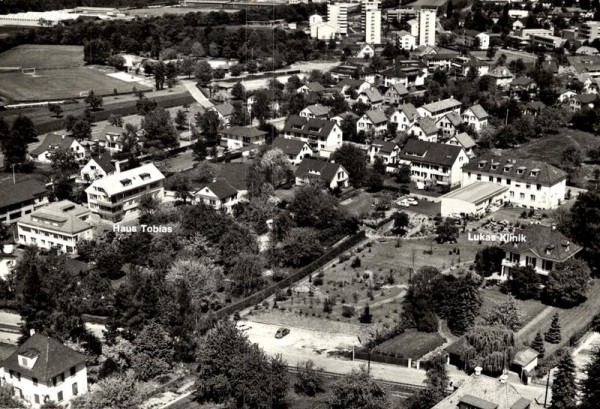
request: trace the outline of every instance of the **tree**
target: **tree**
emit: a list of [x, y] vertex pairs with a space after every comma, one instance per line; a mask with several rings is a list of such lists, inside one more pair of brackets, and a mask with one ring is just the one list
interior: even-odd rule
[[138, 407], [142, 402], [141, 394], [138, 390], [136, 381], [132, 373], [102, 379], [91, 387], [89, 392], [73, 399], [70, 404], [73, 409], [110, 409], [114, 408], [133, 409]]
[[208, 155], [207, 145], [204, 139], [200, 138], [196, 140], [196, 141], [192, 147], [193, 156], [195, 161], [201, 162], [205, 160], [205, 159]]
[[187, 203], [187, 199], [192, 197], [191, 191], [192, 187], [187, 177], [180, 173], [178, 173], [168, 182], [166, 187], [167, 189], [175, 192], [175, 198], [182, 200], [184, 205], [188, 204]]
[[580, 259], [571, 258], [555, 270], [551, 271], [548, 276], [548, 280], [543, 294], [544, 298], [552, 304], [564, 307], [571, 307], [577, 305], [586, 300], [586, 295], [590, 279], [590, 271], [585, 261]]
[[94, 39], [90, 41], [84, 41], [84, 61], [88, 64], [104, 64], [104, 63], [110, 55], [110, 47], [104, 40], [100, 39]]
[[221, 124], [218, 115], [215, 111], [211, 110], [206, 112], [201, 116], [196, 118], [197, 124], [202, 130], [202, 132], [207, 143], [211, 146], [218, 142], [218, 136], [219, 128]]
[[19, 135], [12, 131], [7, 122], [0, 118], [0, 147], [2, 148], [2, 152], [4, 156], [4, 165], [7, 169], [12, 165], [23, 163], [26, 159], [27, 149], [27, 141]]
[[233, 112], [231, 116], [230, 122], [230, 126], [245, 126], [251, 124], [250, 116], [247, 110], [244, 106], [240, 101], [234, 101], [232, 105], [233, 105]]
[[229, 272], [234, 281], [232, 291], [233, 294], [245, 297], [264, 285], [263, 274], [264, 263], [260, 256], [254, 254], [244, 253], [239, 254], [235, 263], [231, 268]]
[[188, 57], [184, 57], [181, 63], [180, 70], [182, 74], [186, 75], [189, 79], [194, 72], [194, 61], [192, 58]]
[[103, 104], [103, 100], [102, 96], [98, 95], [95, 94], [93, 90], [91, 90], [85, 98], [84, 101], [90, 108], [94, 111], [98, 110]]
[[559, 344], [562, 338], [561, 331], [560, 319], [557, 311], [553, 316], [550, 328], [548, 330], [544, 335], [545, 341], [552, 344]]
[[159, 375], [166, 373], [170, 369], [174, 353], [172, 346], [172, 342], [168, 333], [162, 325], [155, 321], [150, 321], [139, 333], [133, 342], [134, 350], [134, 354], [132, 358], [132, 368], [134, 371], [137, 379], [144, 381], [152, 379]]
[[436, 230], [437, 238], [438, 242], [442, 243], [449, 242], [456, 242], [459, 235], [459, 231], [454, 220], [452, 219], [446, 219], [443, 223], [439, 224]]
[[444, 398], [449, 384], [449, 380], [445, 365], [446, 360], [443, 354], [437, 353], [430, 358], [427, 362], [427, 367], [425, 383], [427, 384], [427, 388], [410, 397], [407, 402], [407, 409], [430, 409]]
[[396, 177], [396, 181], [399, 183], [405, 184], [410, 183], [411, 179], [411, 169], [409, 165], [400, 165], [397, 169]]
[[383, 178], [382, 178], [381, 174], [374, 172], [370, 172], [368, 178], [367, 176], [366, 184], [370, 192], [379, 192], [383, 188], [384, 184]]
[[187, 258], [177, 259], [170, 268], [165, 278], [167, 282], [177, 283], [181, 281], [189, 290], [190, 300], [193, 306], [199, 307], [204, 298], [210, 295], [218, 290], [222, 284], [223, 276], [222, 268], [215, 265], [213, 261], [208, 257], [205, 256], [199, 259], [195, 258]]
[[112, 55], [108, 58], [107, 63], [108, 65], [112, 66], [118, 70], [123, 70], [125, 66], [126, 62], [125, 58], [123, 56], [119, 55]]
[[62, 115], [63, 110], [60, 104], [55, 103], [53, 104], [48, 104], [48, 109], [51, 113], [55, 115], [56, 118], [60, 118]]
[[185, 128], [187, 124], [187, 116], [184, 110], [179, 109], [176, 113], [175, 119], [174, 121], [177, 127], [177, 129], [181, 130]]
[[0, 385], [0, 407], [11, 408], [24, 408], [23, 404], [18, 400], [17, 400], [14, 389], [11, 384]]
[[552, 386], [552, 399], [550, 409], [574, 409], [578, 407], [577, 403], [578, 399], [577, 392], [577, 385], [575, 375], [575, 367], [570, 350], [567, 350], [562, 356], [557, 366], [557, 371]]
[[536, 334], [536, 336], [531, 344], [531, 348], [537, 352], [538, 352], [538, 358], [543, 358], [545, 354], [545, 350], [544, 341], [542, 337], [542, 335], [540, 331]]
[[232, 88], [231, 93], [232, 97], [235, 99], [241, 100], [245, 100], [246, 92], [245, 88], [242, 84], [240, 81], [236, 82]]
[[498, 246], [487, 246], [482, 249], [478, 251], [475, 257], [474, 267], [477, 272], [481, 275], [485, 277], [490, 277], [493, 273], [497, 273], [501, 271], [501, 263], [504, 257], [504, 251]]
[[365, 370], [361, 369], [360, 371], [353, 371], [332, 385], [328, 403], [330, 409], [386, 409], [388, 404], [385, 390], [375, 382]]
[[356, 186], [360, 186], [367, 175], [367, 161], [365, 153], [359, 148], [353, 145], [348, 144], [344, 144], [331, 155], [331, 160], [343, 166], [349, 174], [349, 177], [352, 184]]
[[592, 409], [596, 408], [600, 399], [600, 348], [596, 348], [592, 353], [591, 361], [586, 365], [585, 370], [587, 377], [580, 382], [581, 396], [581, 402], [580, 409]]
[[252, 115], [260, 121], [263, 121], [271, 116], [271, 99], [267, 92], [263, 90], [255, 92], [254, 97], [255, 99], [252, 105]]
[[79, 141], [86, 140], [91, 138], [91, 124], [85, 120], [80, 118], [76, 120], [71, 129], [71, 136]]
[[294, 386], [296, 393], [300, 393], [309, 396], [314, 396], [318, 393], [323, 392], [324, 379], [320, 373], [321, 368], [316, 368], [313, 361], [309, 360], [305, 362], [297, 364], [297, 372], [296, 374], [297, 380]]
[[408, 215], [404, 212], [397, 212], [392, 215], [392, 220], [393, 218], [394, 223], [392, 231], [394, 234], [403, 235], [406, 233], [406, 229], [409, 225], [410, 219]]
[[109, 114], [108, 121], [110, 125], [117, 127], [123, 127], [124, 124], [122, 115], [116, 114], [111, 114], [110, 116]]
[[452, 332], [459, 335], [464, 333], [472, 327], [479, 313], [482, 303], [482, 299], [479, 290], [481, 278], [473, 273], [466, 273], [461, 277], [457, 278], [450, 276], [443, 276], [443, 282], [436, 288], [438, 305], [437, 308], [439, 315], [447, 320], [448, 326]]
[[582, 154], [580, 150], [573, 146], [565, 148], [561, 154], [561, 167], [566, 171], [568, 175], [570, 180], [572, 180], [578, 176], [579, 171], [581, 167], [582, 159]]
[[584, 247], [583, 251], [586, 259], [593, 269], [595, 274], [600, 266], [600, 225], [594, 221], [600, 219], [600, 192], [592, 191], [578, 195], [577, 199], [571, 210], [571, 230], [573, 235], [573, 239]]
[[11, 131], [13, 134], [13, 139], [19, 140], [23, 140], [27, 143], [37, 142], [38, 135], [37, 131], [33, 122], [29, 117], [22, 114], [19, 114], [12, 124]]
[[462, 360], [470, 371], [478, 366], [482, 367], [484, 371], [496, 374], [500, 373], [510, 365], [514, 356], [515, 350], [515, 338], [512, 331], [503, 326], [475, 325], [465, 336], [466, 344], [462, 354]]
[[178, 145], [178, 135], [169, 112], [161, 107], [159, 107], [154, 110], [146, 114], [142, 120], [142, 127], [144, 131], [144, 150], [148, 152], [153, 150], [160, 151], [169, 148], [174, 147]]
[[160, 201], [153, 195], [148, 193], [144, 193], [140, 198], [139, 204], [139, 208], [142, 215], [151, 214], [157, 211], [160, 207]]
[[539, 276], [531, 266], [524, 267], [520, 266], [519, 267], [511, 268], [510, 277], [506, 284], [506, 289], [514, 296], [519, 299], [524, 300], [533, 298], [534, 299], [539, 298], [541, 281]]
[[72, 151], [65, 149], [58, 149], [50, 154], [51, 167], [54, 171], [61, 175], [65, 175], [69, 176], [76, 172], [79, 168], [79, 166], [74, 153]]
[[194, 72], [194, 75], [198, 81], [200, 85], [204, 86], [210, 82], [213, 77], [213, 72], [212, 68], [208, 62], [204, 60], [197, 62]]
[[517, 301], [514, 297], [508, 296], [507, 300], [499, 304], [489, 311], [484, 318], [487, 324], [492, 326], [495, 325], [502, 325], [515, 332], [521, 325], [521, 316]]
[[370, 308], [368, 304], [367, 304], [364, 309], [360, 317], [359, 318], [359, 322], [365, 324], [370, 324], [372, 321], [372, 315], [370, 312]]

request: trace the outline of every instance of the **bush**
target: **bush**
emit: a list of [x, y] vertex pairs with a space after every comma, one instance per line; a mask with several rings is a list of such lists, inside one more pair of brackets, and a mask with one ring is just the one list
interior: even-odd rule
[[342, 316], [346, 318], [352, 318], [355, 314], [355, 308], [351, 306], [344, 305], [342, 308]]
[[352, 268], [356, 268], [361, 267], [361, 262], [360, 258], [357, 257], [352, 261], [351, 266]]

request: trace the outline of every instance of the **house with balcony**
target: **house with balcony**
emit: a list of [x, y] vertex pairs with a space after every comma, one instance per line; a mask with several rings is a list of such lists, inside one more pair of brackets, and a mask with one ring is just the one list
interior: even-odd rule
[[252, 145], [264, 145], [267, 133], [266, 131], [262, 131], [254, 127], [248, 126], [232, 126], [221, 131], [220, 145], [230, 150], [236, 150]]
[[330, 108], [326, 106], [317, 103], [317, 104], [310, 105], [306, 107], [301, 111], [300, 110], [299, 116], [304, 117], [309, 119], [314, 118], [324, 119], [328, 119], [329, 115]]
[[505, 252], [505, 256], [502, 261], [501, 278], [506, 279], [510, 277], [511, 268], [529, 266], [533, 268], [536, 273], [546, 277], [551, 271], [560, 269], [561, 265], [581, 251], [582, 247], [574, 243], [570, 242], [568, 238], [553, 226], [533, 225], [529, 225], [514, 232], [515, 241], [510, 241], [501, 245], [501, 247]]
[[408, 103], [399, 106], [390, 116], [389, 121], [397, 124], [397, 130], [400, 132], [407, 132], [410, 127], [414, 125], [416, 121], [420, 116], [417, 110], [413, 104]]
[[71, 151], [77, 161], [83, 161], [86, 155], [86, 150], [82, 144], [75, 139], [64, 134], [54, 133], [49, 133], [38, 146], [29, 152], [29, 156], [35, 161], [43, 163], [51, 163], [53, 153], [57, 151]]
[[460, 185], [461, 181], [461, 169], [469, 160], [467, 155], [462, 147], [438, 143], [429, 142], [416, 139], [409, 139], [399, 155], [399, 163], [410, 165], [411, 169], [411, 179], [417, 183], [424, 185], [429, 184], [442, 185], [453, 187]]
[[453, 112], [460, 115], [460, 112], [462, 104], [454, 98], [448, 98], [446, 99], [430, 103], [417, 108], [420, 116], [425, 117], [430, 117], [436, 120], [440, 119], [443, 116], [451, 112]]
[[86, 356], [67, 347], [58, 341], [41, 334], [33, 334], [8, 357], [0, 363], [0, 383], [4, 386], [11, 386], [16, 398], [26, 401], [29, 407], [39, 409], [44, 403], [52, 401], [60, 405], [67, 405], [74, 397], [87, 393], [88, 389], [87, 378]]
[[567, 173], [545, 162], [523, 159], [508, 158], [491, 154], [485, 154], [473, 160], [463, 168], [462, 184], [466, 185], [480, 181], [491, 182], [509, 187], [508, 200], [515, 206], [532, 209], [553, 209], [563, 203], [565, 197]]
[[18, 219], [25, 215], [29, 214], [48, 203], [47, 189], [45, 185], [42, 181], [35, 178], [29, 178], [22, 180], [16, 180], [14, 184], [12, 179], [5, 179], [0, 182], [0, 223], [9, 224], [15, 223]]
[[374, 140], [369, 147], [368, 153], [369, 161], [370, 163], [374, 163], [377, 157], [381, 158], [386, 166], [394, 167], [397, 163], [400, 151], [400, 147], [396, 142], [392, 141]]
[[307, 142], [298, 139], [278, 137], [273, 140], [272, 147], [275, 149], [280, 149], [283, 153], [289, 160], [291, 164], [298, 165], [303, 159], [307, 157], [311, 157], [313, 153], [309, 146]]
[[238, 203], [240, 198], [237, 190], [224, 178], [220, 178], [210, 183], [193, 193], [194, 203], [203, 203], [217, 210], [223, 210], [228, 213], [233, 213], [233, 206]]
[[371, 133], [376, 137], [383, 135], [387, 131], [387, 127], [388, 119], [385, 114], [381, 109], [374, 109], [366, 112], [357, 122], [357, 133], [363, 131], [368, 134]]
[[305, 158], [299, 165], [295, 173], [295, 183], [299, 186], [317, 183], [331, 190], [339, 188], [341, 189], [349, 186], [349, 174], [342, 165], [330, 162], [309, 158]]
[[93, 236], [93, 225], [89, 223], [91, 212], [87, 207], [78, 205], [68, 200], [53, 202], [30, 214], [23, 216], [17, 223], [17, 233], [18, 243], [25, 246], [36, 246], [47, 250], [54, 248], [63, 253], [75, 254], [77, 242], [81, 240], [91, 240]]
[[283, 137], [288, 138], [295, 138], [308, 143], [311, 150], [323, 157], [328, 157], [337, 149], [342, 146], [342, 130], [336, 121], [332, 120], [316, 119], [318, 118], [309, 119], [294, 115], [290, 115], [285, 122], [283, 130]]
[[125, 217], [136, 217], [141, 197], [146, 194], [154, 197], [161, 202], [164, 196], [163, 182], [165, 178], [154, 164], [146, 164], [139, 167], [104, 177], [93, 182], [86, 190], [88, 201], [88, 206], [92, 213], [105, 220], [115, 223], [120, 221]]

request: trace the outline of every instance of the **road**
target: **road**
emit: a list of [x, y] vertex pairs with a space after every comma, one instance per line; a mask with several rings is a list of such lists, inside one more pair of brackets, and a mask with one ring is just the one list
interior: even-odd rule
[[200, 91], [196, 85], [196, 82], [192, 81], [182, 80], [182, 83], [188, 91], [200, 105], [204, 108], [209, 108], [215, 105]]

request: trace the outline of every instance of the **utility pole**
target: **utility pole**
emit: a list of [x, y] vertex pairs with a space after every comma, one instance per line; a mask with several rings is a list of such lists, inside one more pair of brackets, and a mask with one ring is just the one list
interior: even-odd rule
[[547, 400], [548, 396], [549, 384], [551, 373], [551, 369], [548, 370], [547, 378], [545, 394], [544, 403], [544, 408], [548, 407], [547, 406]]

